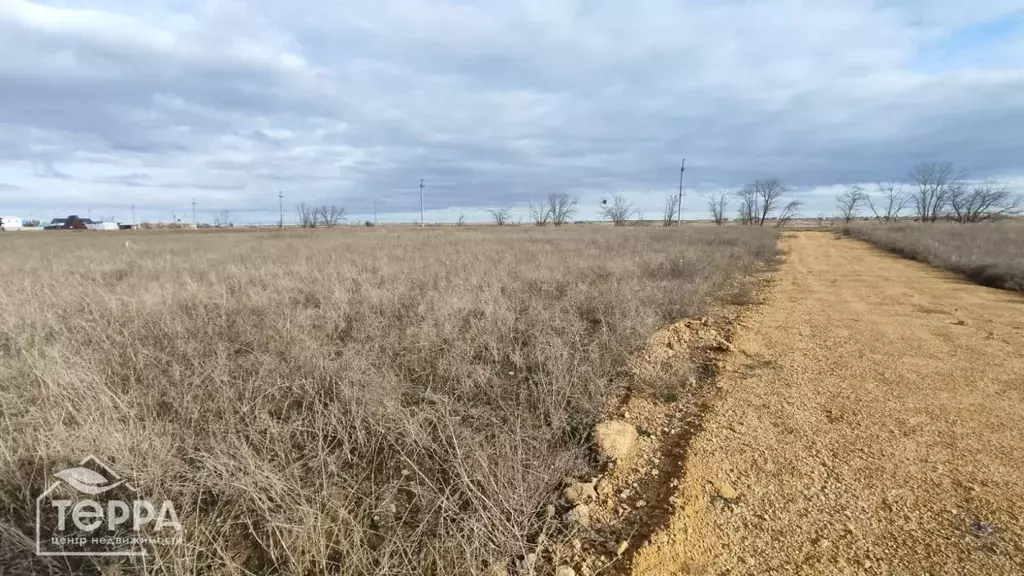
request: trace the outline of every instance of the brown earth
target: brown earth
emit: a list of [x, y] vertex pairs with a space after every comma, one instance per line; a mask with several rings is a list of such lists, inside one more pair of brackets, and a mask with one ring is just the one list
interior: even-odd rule
[[765, 302], [741, 319], [730, 352], [721, 360], [718, 395], [691, 445], [676, 499], [679, 503], [669, 523], [640, 550], [632, 562], [635, 575], [729, 574], [1024, 574], [1024, 297], [975, 285], [928, 266], [892, 256], [858, 241], [812, 232], [789, 235], [783, 242], [788, 255]]

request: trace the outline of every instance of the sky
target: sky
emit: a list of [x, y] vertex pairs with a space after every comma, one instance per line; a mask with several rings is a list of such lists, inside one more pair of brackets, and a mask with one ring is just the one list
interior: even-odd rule
[[579, 219], [597, 218], [601, 199], [623, 194], [647, 218], [660, 218], [665, 196], [677, 190], [680, 160], [685, 157], [684, 216], [707, 217], [707, 196], [761, 178], [780, 178], [808, 216], [835, 211], [835, 195], [848, 186], [905, 177], [916, 163], [949, 160], [975, 179], [997, 179], [1024, 193], [1024, 8], [1019, 0], [828, 0], [648, 0], [632, 3], [615, 0], [248, 0], [0, 0], [0, 213], [44, 220], [72, 214], [131, 221], [133, 205], [138, 221], [192, 220], [211, 222], [225, 210], [236, 224], [277, 222], [282, 196], [286, 221], [292, 222], [298, 202], [344, 205], [354, 222], [372, 218], [375, 203], [380, 222], [417, 221], [422, 177], [427, 221], [486, 220], [489, 209], [509, 208], [526, 221], [526, 205], [557, 191], [579, 198]]

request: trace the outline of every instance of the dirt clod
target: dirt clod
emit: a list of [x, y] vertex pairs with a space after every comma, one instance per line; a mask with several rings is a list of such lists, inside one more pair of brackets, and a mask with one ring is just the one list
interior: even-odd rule
[[590, 507], [585, 504], [580, 504], [576, 506], [566, 514], [566, 521], [571, 527], [582, 528], [588, 528], [591, 523]]
[[604, 458], [618, 462], [628, 462], [635, 454], [639, 436], [635, 427], [631, 424], [621, 421], [607, 421], [598, 423], [594, 430], [594, 442], [599, 454]]
[[738, 494], [732, 486], [725, 482], [719, 482], [714, 485], [716, 495], [720, 498], [731, 502], [738, 500]]
[[593, 482], [587, 483], [575, 483], [567, 487], [564, 491], [564, 496], [569, 503], [574, 505], [576, 504], [587, 503], [597, 499], [597, 493]]

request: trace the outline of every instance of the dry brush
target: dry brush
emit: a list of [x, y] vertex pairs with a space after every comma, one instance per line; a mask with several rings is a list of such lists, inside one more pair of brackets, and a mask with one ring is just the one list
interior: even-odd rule
[[92, 453], [114, 464], [150, 497], [176, 501], [186, 533], [184, 545], [164, 550], [147, 564], [123, 565], [127, 573], [192, 574], [470, 574], [537, 549], [537, 535], [554, 531], [541, 514], [566, 475], [588, 473], [594, 464], [588, 455], [589, 432], [603, 407], [623, 390], [626, 363], [658, 326], [702, 313], [735, 278], [775, 256], [775, 231], [745, 227], [708, 229], [467, 227], [442, 230], [379, 228], [237, 232], [24, 235], [2, 238], [4, 268], [19, 272], [0, 277], [0, 407], [0, 572], [99, 573], [90, 559], [50, 565], [31, 555], [33, 500], [54, 472]]

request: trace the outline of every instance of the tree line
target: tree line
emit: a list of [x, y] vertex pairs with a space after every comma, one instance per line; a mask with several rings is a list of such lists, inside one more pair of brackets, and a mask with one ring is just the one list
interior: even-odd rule
[[926, 222], [945, 220], [961, 223], [973, 223], [1019, 215], [1024, 211], [1024, 203], [1020, 195], [1014, 195], [1006, 184], [992, 181], [970, 183], [965, 171], [955, 169], [952, 163], [921, 163], [910, 172], [909, 190], [904, 191], [904, 183], [897, 181], [876, 183], [876, 194], [870, 196], [862, 186], [853, 186], [837, 196], [837, 217], [846, 224], [859, 217], [864, 207], [869, 209], [874, 219], [883, 222], [893, 222], [903, 218], [902, 214], [908, 210], [915, 221]]
[[[1021, 214], [1024, 210], [1024, 201], [1004, 184], [991, 181], [970, 183], [964, 171], [955, 169], [951, 163], [929, 163], [916, 166], [911, 172], [907, 183], [895, 180], [876, 183], [874, 194], [869, 194], [862, 185], [851, 186], [836, 197], [836, 219], [847, 223], [862, 216], [866, 208], [873, 219], [883, 222], [893, 222], [911, 216], [917, 221], [928, 222], [947, 220], [964, 223], [977, 222]], [[749, 226], [785, 225], [797, 216], [801, 201], [786, 198], [790, 189], [776, 177], [754, 181], [733, 192], [721, 190], [708, 197], [708, 208], [714, 223], [720, 225], [729, 221], [728, 214], [736, 200], [736, 223]], [[572, 221], [578, 210], [578, 199], [565, 192], [554, 192], [538, 203], [529, 202], [529, 218], [535, 226], [561, 226]], [[296, 208], [299, 226], [308, 228], [337, 226], [345, 219], [346, 209], [333, 205], [310, 205], [303, 203]], [[616, 226], [645, 221], [641, 212], [623, 195], [601, 199], [600, 212], [603, 218]], [[665, 227], [678, 223], [680, 197], [675, 192], [666, 195], [661, 221]], [[513, 224], [511, 208], [503, 207], [487, 211], [495, 225], [502, 226]], [[818, 214], [819, 224], [831, 218]]]

